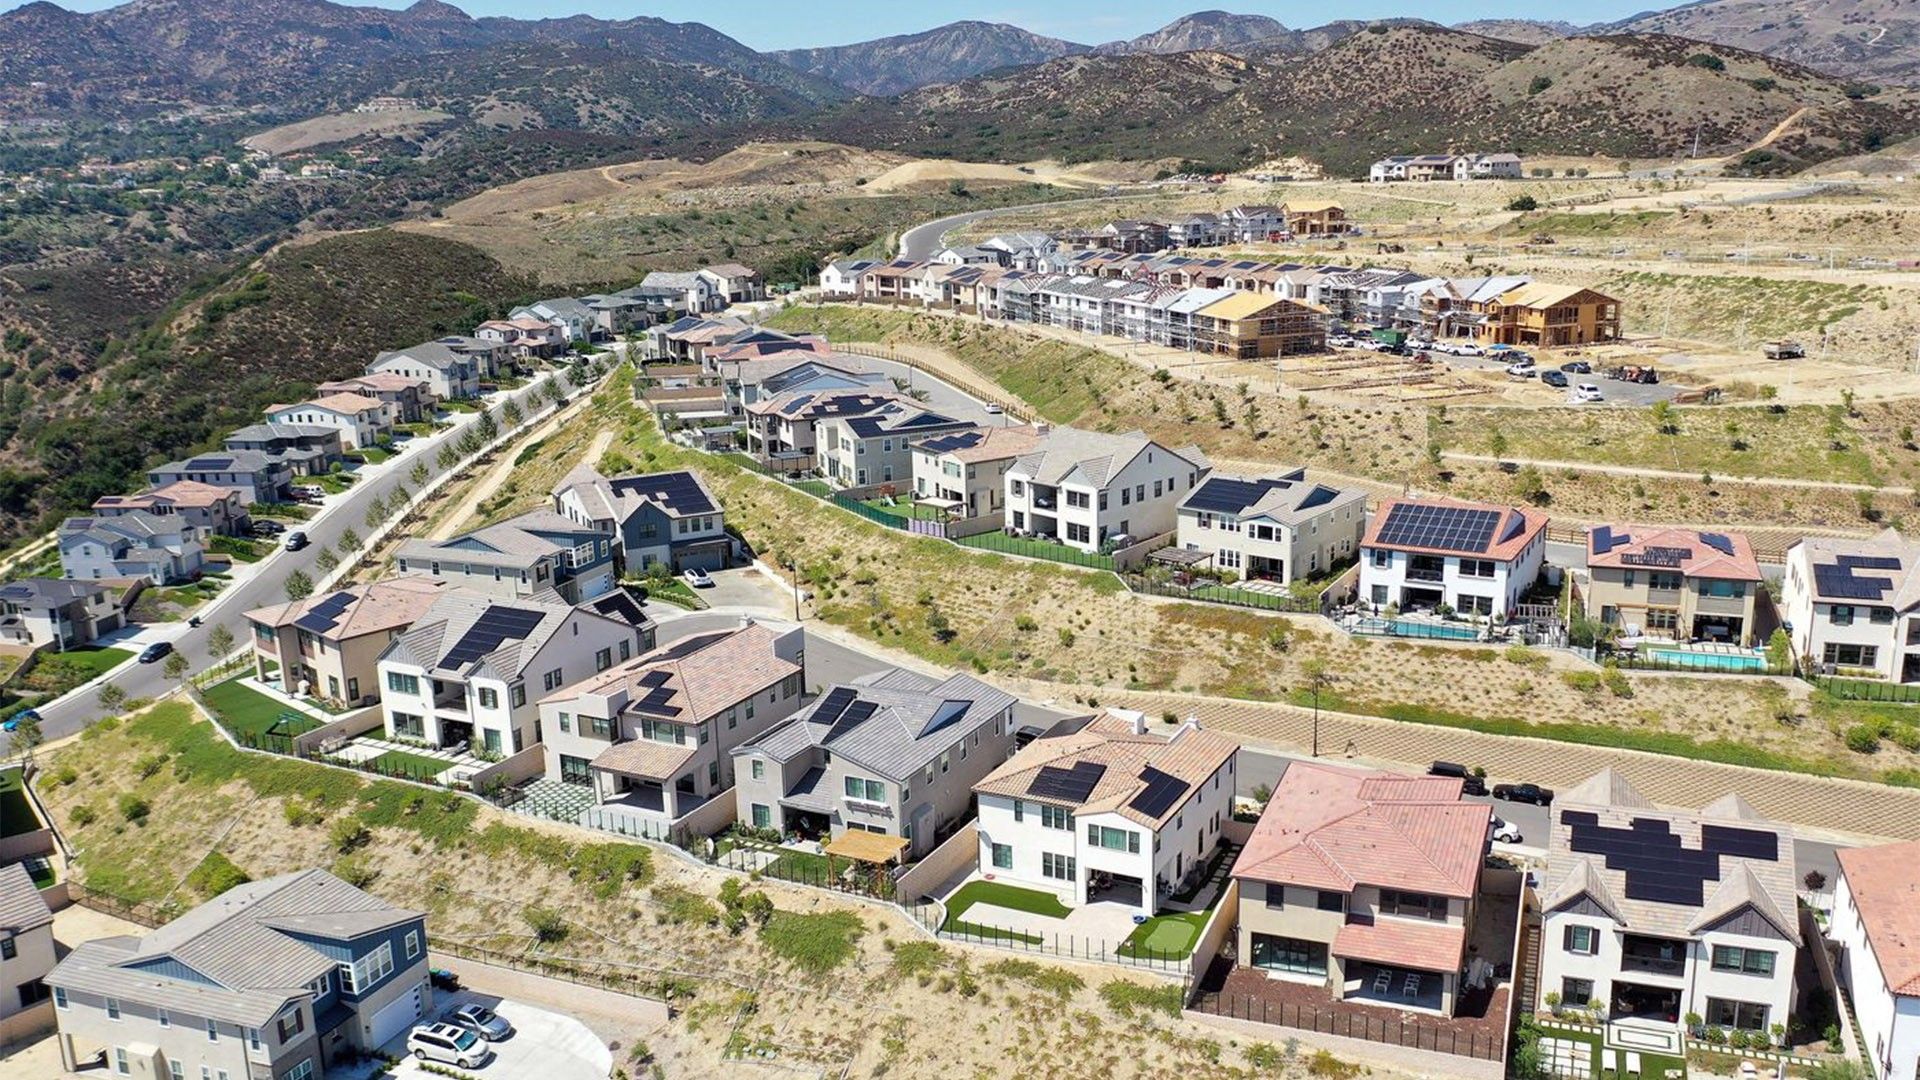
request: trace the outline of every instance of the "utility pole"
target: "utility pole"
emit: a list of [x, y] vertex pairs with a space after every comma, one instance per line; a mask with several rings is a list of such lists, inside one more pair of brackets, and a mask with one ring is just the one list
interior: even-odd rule
[[789, 564], [793, 575], [794, 604], [795, 618], [796, 623], [803, 621], [801, 605], [801, 578], [800, 565], [796, 555]]

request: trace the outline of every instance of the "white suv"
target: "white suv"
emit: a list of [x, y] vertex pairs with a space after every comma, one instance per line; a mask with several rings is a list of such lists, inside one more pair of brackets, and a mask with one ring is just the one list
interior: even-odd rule
[[1601, 402], [1605, 400], [1603, 393], [1597, 385], [1583, 382], [1576, 385], [1572, 396], [1576, 402], [1590, 403]]
[[446, 1022], [416, 1027], [409, 1035], [406, 1047], [416, 1059], [437, 1061], [461, 1068], [479, 1068], [491, 1061], [494, 1055], [481, 1036], [471, 1031]]

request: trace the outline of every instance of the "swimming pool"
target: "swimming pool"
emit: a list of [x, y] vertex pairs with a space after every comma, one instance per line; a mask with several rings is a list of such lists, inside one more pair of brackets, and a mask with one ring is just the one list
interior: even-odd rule
[[1727, 672], [1763, 671], [1768, 667], [1764, 655], [1756, 653], [1726, 652], [1707, 652], [1679, 649], [1642, 649], [1637, 652], [1659, 664], [1680, 668]]
[[1431, 623], [1402, 619], [1362, 618], [1355, 627], [1357, 633], [1367, 634], [1450, 640], [1478, 640], [1479, 632], [1474, 628]]

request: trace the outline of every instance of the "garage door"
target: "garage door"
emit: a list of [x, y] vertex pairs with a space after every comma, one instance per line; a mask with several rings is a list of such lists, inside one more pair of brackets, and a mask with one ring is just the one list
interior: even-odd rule
[[707, 547], [683, 552], [676, 555], [677, 570], [683, 572], [688, 569], [697, 568], [708, 571], [716, 571], [726, 568], [726, 550], [718, 547]]
[[421, 1017], [423, 1009], [421, 984], [416, 983], [411, 990], [381, 1009], [374, 1015], [371, 1025], [371, 1046], [377, 1048], [404, 1032], [413, 1022]]

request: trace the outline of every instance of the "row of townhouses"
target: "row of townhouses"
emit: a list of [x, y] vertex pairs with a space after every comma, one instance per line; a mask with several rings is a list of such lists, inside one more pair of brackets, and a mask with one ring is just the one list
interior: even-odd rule
[[1369, 181], [1376, 183], [1415, 181], [1453, 180], [1518, 179], [1523, 176], [1523, 162], [1519, 155], [1511, 153], [1471, 153], [1459, 155], [1449, 154], [1395, 155], [1374, 162], [1369, 169]]

